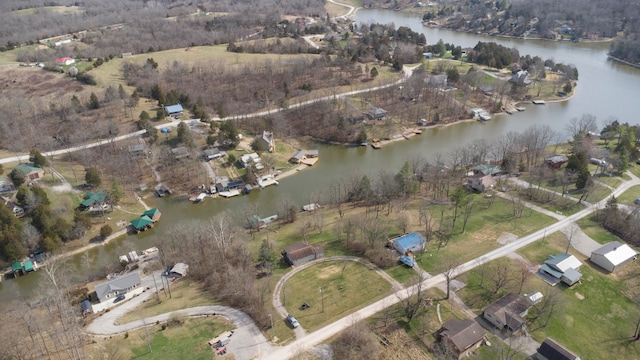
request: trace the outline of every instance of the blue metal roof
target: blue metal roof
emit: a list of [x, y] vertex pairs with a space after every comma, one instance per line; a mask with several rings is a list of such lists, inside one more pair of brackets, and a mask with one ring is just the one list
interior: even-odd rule
[[393, 241], [405, 249], [409, 249], [417, 247], [421, 247], [426, 241], [422, 235], [416, 232], [414, 232], [401, 236]]
[[183, 112], [183, 107], [180, 104], [167, 106], [166, 105], [165, 110], [168, 114], [177, 113]]

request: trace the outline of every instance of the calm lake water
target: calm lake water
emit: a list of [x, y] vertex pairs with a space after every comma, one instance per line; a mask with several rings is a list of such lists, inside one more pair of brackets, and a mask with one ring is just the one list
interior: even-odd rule
[[[533, 124], [547, 124], [554, 130], [562, 132], [569, 121], [588, 113], [596, 116], [600, 123], [613, 116], [622, 122], [637, 123], [638, 105], [634, 103], [640, 98], [640, 69], [625, 66], [607, 59], [608, 43], [583, 43], [555, 42], [494, 37], [423, 27], [420, 16], [385, 10], [358, 10], [356, 17], [358, 22], [368, 24], [374, 22], [409, 27], [418, 32], [424, 33], [429, 43], [435, 43], [439, 40], [464, 47], [474, 47], [478, 41], [495, 42], [505, 46], [517, 48], [522, 56], [526, 54], [577, 66], [580, 74], [575, 96], [569, 101], [541, 106], [526, 105], [528, 110], [511, 115], [494, 116], [489, 122], [468, 122], [442, 128], [430, 129], [408, 141], [397, 142], [376, 151], [368, 147], [331, 146], [322, 144], [308, 144], [320, 150], [320, 161], [313, 167], [280, 181], [280, 185], [253, 192], [247, 196], [230, 199], [208, 199], [202, 204], [195, 205], [183, 199], [148, 199], [147, 204], [161, 208], [163, 215], [162, 220], [154, 229], [138, 235], [124, 237], [109, 244], [89, 251], [89, 257], [75, 256], [68, 263], [68, 274], [82, 274], [82, 269], [116, 261], [131, 248], [140, 250], [157, 244], [160, 238], [178, 223], [194, 219], [205, 219], [224, 211], [235, 212], [247, 207], [256, 207], [258, 215], [265, 217], [274, 214], [278, 200], [285, 196], [301, 206], [310, 202], [314, 193], [325, 193], [329, 185], [356, 171], [373, 175], [381, 170], [398, 171], [403, 162], [416, 154], [432, 157], [439, 152], [444, 152], [478, 138], [492, 140], [509, 131], [521, 131]], [[0, 302], [32, 296], [42, 272], [38, 272], [21, 278], [8, 280], [0, 283]]]

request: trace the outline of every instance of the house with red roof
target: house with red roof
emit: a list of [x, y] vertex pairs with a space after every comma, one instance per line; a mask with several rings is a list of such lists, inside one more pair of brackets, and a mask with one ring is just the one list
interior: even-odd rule
[[70, 65], [75, 63], [75, 59], [74, 59], [70, 57], [63, 57], [61, 58], [56, 58], [55, 63], [56, 61], [56, 65], [61, 66]]

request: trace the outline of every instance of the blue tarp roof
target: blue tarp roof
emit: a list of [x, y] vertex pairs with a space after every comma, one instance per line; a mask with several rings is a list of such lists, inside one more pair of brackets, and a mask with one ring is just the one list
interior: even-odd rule
[[402, 256], [401, 258], [400, 256], [400, 261], [404, 264], [408, 266], [413, 267], [415, 264], [414, 260], [411, 258], [407, 256]]
[[183, 107], [179, 104], [175, 105], [166, 106], [165, 109], [168, 114], [177, 113], [183, 112]]

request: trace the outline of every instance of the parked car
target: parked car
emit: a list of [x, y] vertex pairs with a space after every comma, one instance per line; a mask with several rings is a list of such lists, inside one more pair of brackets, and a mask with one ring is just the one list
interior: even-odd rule
[[299, 326], [299, 322], [297, 320], [293, 315], [290, 314], [289, 313], [285, 319], [285, 320], [292, 328], [296, 328]]
[[114, 300], [114, 303], [117, 303], [125, 299], [125, 295], [123, 294], [118, 295]]

